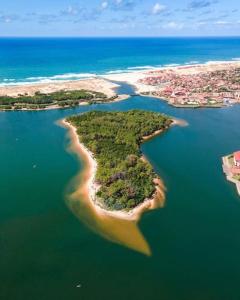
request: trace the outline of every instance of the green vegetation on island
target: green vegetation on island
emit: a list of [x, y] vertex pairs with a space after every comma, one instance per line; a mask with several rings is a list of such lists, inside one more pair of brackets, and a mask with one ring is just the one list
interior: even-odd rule
[[173, 121], [170, 118], [164, 115], [157, 113], [138, 110], [134, 110], [126, 112], [108, 112], [94, 111], [67, 118], [67, 122], [76, 127], [80, 141], [93, 153], [98, 165], [95, 181], [101, 186], [96, 195], [99, 203], [104, 207], [111, 210], [128, 210], [135, 207], [146, 199], [152, 197], [156, 189], [154, 179], [158, 177], [149, 163], [141, 158], [140, 144], [143, 142], [143, 138], [152, 135], [157, 131], [167, 129]]
[[62, 90], [50, 93], [46, 93], [36, 92], [34, 96], [24, 95], [19, 94], [17, 97], [4, 96], [0, 96], [0, 109], [4, 110], [13, 109], [43, 109], [49, 106], [56, 105], [60, 107], [71, 107], [79, 105], [82, 102], [86, 102], [90, 104], [96, 103], [107, 102], [115, 99], [113, 98], [108, 98], [104, 93], [92, 91], [84, 90], [75, 90], [69, 91]]

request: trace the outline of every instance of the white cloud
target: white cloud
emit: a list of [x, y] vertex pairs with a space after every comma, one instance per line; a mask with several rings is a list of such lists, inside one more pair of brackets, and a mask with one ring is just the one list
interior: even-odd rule
[[108, 3], [109, 2], [105, 1], [101, 3], [101, 7], [102, 9], [106, 9], [108, 7]]
[[79, 14], [79, 9], [76, 7], [74, 7], [70, 5], [67, 9], [62, 11], [62, 13], [66, 15], [70, 15], [74, 16]]
[[166, 24], [163, 25], [163, 28], [168, 29], [172, 29], [181, 30], [184, 26], [184, 24], [182, 23], [177, 23], [173, 21], [171, 22], [170, 22]]
[[199, 26], [203, 26], [208, 24], [209, 23], [205, 22], [201, 21], [203, 22], [197, 22], [196, 25]]
[[166, 6], [159, 3], [157, 3], [153, 6], [152, 10], [152, 14], [156, 15], [166, 10]]
[[133, 9], [136, 5], [138, 3], [134, 0], [115, 0], [111, 2], [111, 6], [113, 10], [124, 10], [128, 11]]
[[233, 23], [226, 21], [222, 21], [220, 20], [216, 22], [213, 24], [220, 25], [229, 25]]
[[0, 23], [10, 23], [14, 21], [18, 20], [21, 18], [17, 15], [9, 15], [1, 14], [0, 12]]

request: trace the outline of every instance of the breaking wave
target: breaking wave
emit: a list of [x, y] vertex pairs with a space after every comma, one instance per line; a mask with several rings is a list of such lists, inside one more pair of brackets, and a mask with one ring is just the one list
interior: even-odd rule
[[25, 85], [31, 84], [44, 83], [65, 82], [74, 80], [78, 80], [90, 78], [94, 78], [98, 76], [102, 76], [107, 75], [125, 73], [130, 73], [143, 70], [142, 71], [146, 70], [157, 69], [164, 67], [177, 67], [183, 65], [191, 65], [204, 64], [209, 65], [219, 63], [232, 63], [240, 61], [240, 57], [235, 57], [230, 60], [226, 61], [222, 60], [222, 61], [217, 60], [202, 62], [196, 60], [188, 61], [184, 63], [173, 63], [161, 65], [151, 66], [152, 65], [138, 66], [128, 67], [124, 69], [113, 70], [102, 72], [98, 74], [94, 73], [68, 73], [51, 76], [45, 76], [27, 77], [22, 79], [6, 78], [0, 79], [0, 86], [4, 86]]
[[63, 81], [79, 80], [89, 78], [93, 78], [97, 76], [96, 74], [92, 73], [67, 73], [65, 74], [50, 76], [28, 77], [23, 79], [16, 79], [6, 78], [2, 80], [4, 82], [0, 83], [0, 86], [13, 85], [24, 85], [38, 83], [47, 83]]

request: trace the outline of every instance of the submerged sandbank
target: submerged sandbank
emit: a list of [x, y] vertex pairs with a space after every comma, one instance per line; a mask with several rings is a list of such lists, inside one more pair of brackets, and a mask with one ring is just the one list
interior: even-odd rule
[[95, 199], [95, 195], [98, 187], [95, 183], [95, 177], [97, 169], [97, 163], [93, 155], [79, 140], [75, 127], [65, 120], [61, 120], [60, 124], [68, 129], [69, 136], [71, 140], [70, 150], [77, 155], [80, 160], [84, 162], [84, 170], [74, 179], [73, 186], [73, 192], [68, 195], [68, 202], [70, 207], [77, 217], [86, 224], [93, 230], [99, 234], [112, 241], [120, 244], [150, 256], [151, 252], [150, 247], [139, 229], [138, 225], [137, 225], [143, 213], [150, 210], [163, 207], [165, 202], [165, 187], [163, 183], [160, 179], [155, 179], [156, 191], [151, 199], [147, 199], [142, 203], [128, 212], [126, 211], [113, 211], [107, 210], [99, 206]]

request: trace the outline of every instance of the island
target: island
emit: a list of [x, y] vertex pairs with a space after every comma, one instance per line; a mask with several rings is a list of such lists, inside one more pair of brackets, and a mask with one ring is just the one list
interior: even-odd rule
[[130, 216], [134, 218], [134, 209], [144, 206], [144, 210], [155, 207], [156, 202], [160, 202], [164, 197], [164, 188], [159, 177], [154, 171], [151, 165], [143, 156], [140, 149], [141, 143], [154, 136], [159, 134], [169, 128], [175, 122], [169, 117], [158, 113], [139, 110], [131, 110], [133, 111], [119, 112], [93, 111], [66, 118], [62, 123], [73, 132], [79, 143], [81, 151], [87, 153], [92, 172], [88, 185], [88, 196], [95, 205], [106, 211], [114, 212], [116, 216]]
[[118, 101], [129, 97], [126, 95], [117, 95], [116, 90], [119, 85], [100, 78], [83, 79], [83, 80], [43, 83], [42, 83], [8, 86], [0, 86], [0, 110], [41, 110], [74, 107], [79, 105], [83, 105]]
[[238, 151], [224, 157], [223, 158], [223, 170], [226, 175], [227, 179], [228, 180], [236, 185], [239, 196], [240, 196], [240, 151]]
[[211, 63], [158, 68], [146, 71], [138, 71], [130, 73], [114, 74], [104, 76], [109, 80], [124, 81], [135, 86], [138, 93], [144, 96], [149, 96], [159, 98], [167, 101], [170, 105], [181, 108], [195, 108], [206, 107], [217, 108], [234, 104], [240, 103], [240, 62], [213, 62]]

